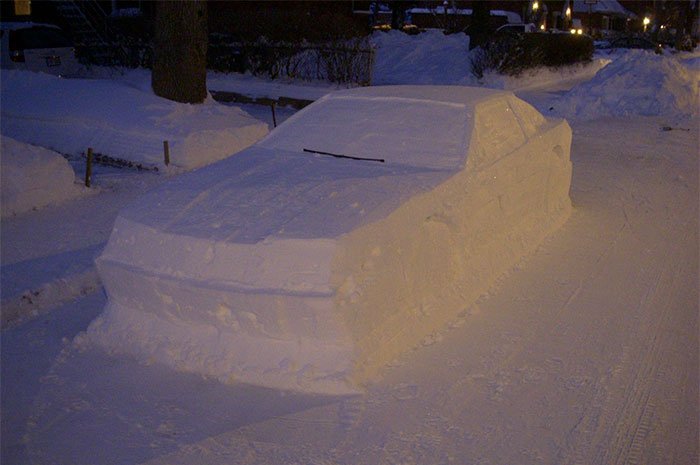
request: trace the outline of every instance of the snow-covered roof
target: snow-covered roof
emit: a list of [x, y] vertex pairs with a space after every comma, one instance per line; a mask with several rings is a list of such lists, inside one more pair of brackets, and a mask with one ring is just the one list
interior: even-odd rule
[[348, 96], [370, 98], [397, 98], [409, 100], [429, 101], [464, 105], [468, 107], [472, 107], [481, 102], [495, 97], [510, 94], [508, 91], [478, 87], [444, 85], [440, 86], [406, 85], [395, 85], [393, 86], [382, 86], [360, 87], [339, 91], [326, 95], [326, 99], [342, 98]]
[[616, 0], [599, 0], [595, 3], [590, 5], [584, 2], [584, 0], [574, 0], [572, 10], [577, 13], [586, 13], [590, 12], [595, 13], [612, 15], [635, 18], [637, 16], [625, 8]]
[[[490, 16], [505, 16], [510, 23], [518, 23], [522, 22], [521, 16], [517, 13], [511, 11], [501, 10], [490, 10]], [[414, 14], [429, 14], [444, 15], [445, 11], [444, 7], [439, 6], [435, 8], [422, 8], [416, 7], [407, 10], [407, 13]], [[469, 8], [457, 9], [447, 7], [447, 14], [456, 15], [468, 16], [473, 14], [473, 10]]]

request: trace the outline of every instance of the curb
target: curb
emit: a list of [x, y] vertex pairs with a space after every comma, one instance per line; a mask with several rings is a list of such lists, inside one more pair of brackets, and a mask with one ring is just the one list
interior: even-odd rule
[[281, 96], [277, 98], [263, 97], [256, 97], [235, 92], [227, 91], [220, 91], [210, 90], [211, 95], [216, 101], [228, 103], [235, 102], [235, 103], [256, 104], [268, 106], [288, 106], [299, 110], [314, 102], [312, 100]]

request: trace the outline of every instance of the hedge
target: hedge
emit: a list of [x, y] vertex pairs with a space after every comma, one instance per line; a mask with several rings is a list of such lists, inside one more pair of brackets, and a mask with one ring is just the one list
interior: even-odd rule
[[472, 54], [471, 58], [472, 72], [476, 77], [481, 78], [485, 72], [491, 71], [514, 76], [521, 74], [525, 70], [542, 66], [556, 67], [591, 61], [594, 51], [593, 40], [589, 36], [566, 33], [526, 33], [524, 34], [513, 34], [497, 35], [493, 37], [483, 46]]

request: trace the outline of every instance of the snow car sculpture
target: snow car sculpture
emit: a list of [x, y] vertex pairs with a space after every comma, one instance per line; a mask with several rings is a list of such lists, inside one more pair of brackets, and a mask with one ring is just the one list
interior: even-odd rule
[[389, 86], [353, 89], [329, 94], [290, 118], [259, 143], [227, 159], [169, 181], [121, 212], [97, 265], [109, 298], [105, 312], [90, 325], [87, 337], [111, 349], [221, 379], [286, 389], [328, 393], [351, 393], [395, 357], [441, 328], [477, 299], [499, 277], [566, 220], [571, 210], [569, 197], [571, 129], [565, 121], [546, 118], [510, 92], [453, 86]]

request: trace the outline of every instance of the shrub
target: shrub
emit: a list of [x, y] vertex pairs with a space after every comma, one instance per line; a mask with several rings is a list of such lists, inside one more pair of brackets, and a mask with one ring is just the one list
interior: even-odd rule
[[335, 83], [369, 85], [374, 52], [367, 38], [340, 39], [318, 44], [303, 42], [296, 43], [288, 42], [271, 42], [264, 37], [252, 42], [243, 41], [218, 44], [210, 47], [208, 68], [226, 72], [249, 72], [254, 75], [274, 79], [285, 77], [306, 80], [324, 80]]
[[492, 38], [471, 56], [472, 73], [478, 78], [482, 78], [485, 72], [492, 71], [513, 76], [517, 76], [525, 70], [541, 66], [558, 67], [592, 60], [594, 48], [592, 39], [587, 36], [568, 34], [540, 33], [528, 33], [526, 34], [510, 34], [498, 35]]

